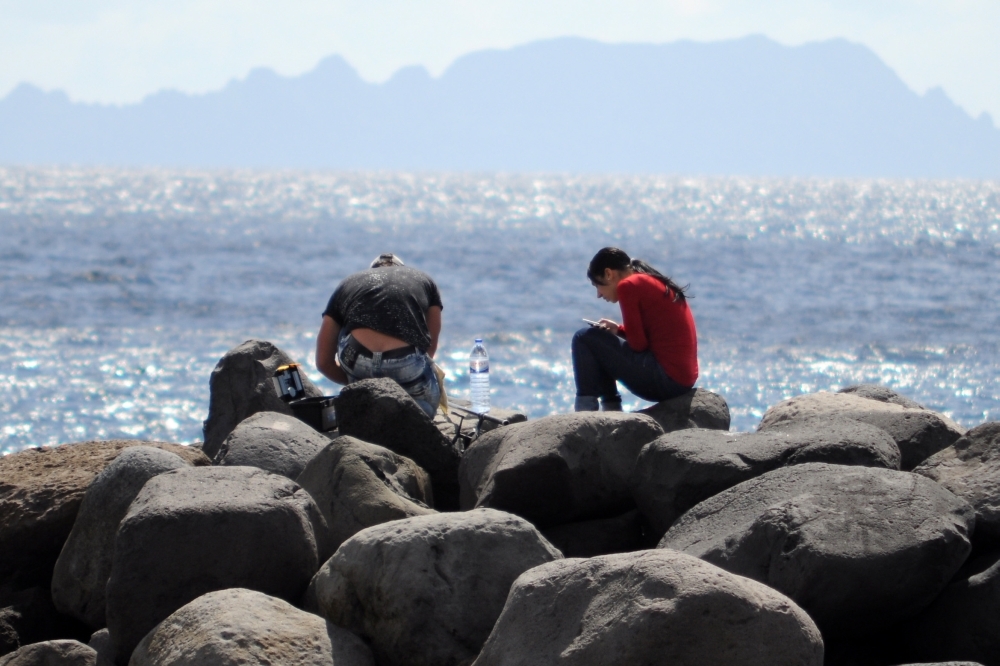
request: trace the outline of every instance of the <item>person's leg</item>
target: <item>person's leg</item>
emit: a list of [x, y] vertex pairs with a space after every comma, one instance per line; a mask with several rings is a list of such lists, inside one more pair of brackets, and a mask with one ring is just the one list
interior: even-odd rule
[[608, 370], [604, 357], [616, 354], [614, 347], [619, 345], [619, 338], [608, 331], [592, 327], [578, 330], [573, 338], [571, 347], [576, 387], [575, 411], [596, 411], [599, 406], [599, 398], [608, 406], [617, 403], [619, 410], [621, 402], [614, 376]]
[[[606, 411], [620, 409], [621, 399], [614, 382], [619, 381], [638, 397], [655, 402], [675, 397], [689, 391], [690, 387], [682, 386], [670, 378], [649, 351], [637, 352], [631, 349], [624, 340], [604, 330], [591, 328], [579, 331], [574, 337], [574, 368], [577, 373], [578, 398], [596, 394], [584, 392], [597, 390]], [[593, 381], [581, 383], [581, 370], [584, 378], [601, 377], [600, 382], [610, 382], [611, 390], [605, 385], [599, 385]], [[596, 410], [596, 399], [590, 403]]]

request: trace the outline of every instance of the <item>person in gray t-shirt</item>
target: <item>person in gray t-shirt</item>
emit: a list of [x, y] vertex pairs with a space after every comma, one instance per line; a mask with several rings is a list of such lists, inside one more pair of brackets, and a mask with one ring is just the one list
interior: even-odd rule
[[431, 418], [439, 405], [441, 388], [431, 362], [437, 348], [443, 307], [437, 286], [427, 274], [406, 266], [394, 254], [382, 254], [374, 261], [369, 269], [350, 275], [341, 282], [328, 302], [317, 339], [316, 364], [321, 373], [336, 383], [345, 384], [371, 377], [388, 377], [396, 380]]

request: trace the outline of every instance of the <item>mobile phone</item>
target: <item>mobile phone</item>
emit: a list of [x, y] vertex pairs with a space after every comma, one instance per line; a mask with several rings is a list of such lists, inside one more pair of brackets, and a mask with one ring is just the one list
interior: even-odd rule
[[581, 320], [593, 327], [594, 326], [599, 326], [599, 322], [590, 320], [585, 318]]

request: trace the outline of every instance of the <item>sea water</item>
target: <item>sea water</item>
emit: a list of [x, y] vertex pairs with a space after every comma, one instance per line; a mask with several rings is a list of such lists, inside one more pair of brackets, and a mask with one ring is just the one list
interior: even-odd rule
[[[493, 405], [524, 410], [531, 417], [572, 410], [574, 392], [569, 340], [585, 319], [618, 318], [617, 306], [598, 300], [584, 273], [590, 257], [603, 246], [617, 245], [690, 287], [700, 346], [701, 386], [727, 398], [734, 430], [753, 430], [767, 407], [794, 395], [866, 382], [884, 384], [968, 426], [1000, 418], [1000, 182], [442, 174], [0, 168], [0, 450], [115, 437], [191, 442], [199, 439], [209, 403], [209, 373], [225, 351], [252, 337], [271, 340], [298, 360], [328, 395], [339, 390], [315, 371], [315, 338], [328, 297], [340, 280], [387, 251], [435, 277], [444, 303], [440, 352], [449, 395], [468, 398], [468, 341], [482, 335], [491, 352]], [[624, 393], [626, 410], [648, 404]]]

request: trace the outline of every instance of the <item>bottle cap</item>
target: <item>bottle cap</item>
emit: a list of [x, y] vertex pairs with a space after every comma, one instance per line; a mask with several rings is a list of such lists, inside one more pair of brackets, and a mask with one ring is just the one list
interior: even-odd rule
[[481, 338], [477, 338], [473, 341], [477, 344], [482, 343], [483, 340]]

